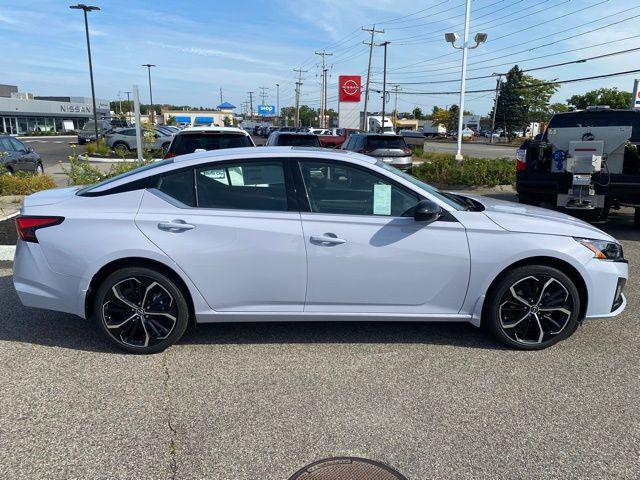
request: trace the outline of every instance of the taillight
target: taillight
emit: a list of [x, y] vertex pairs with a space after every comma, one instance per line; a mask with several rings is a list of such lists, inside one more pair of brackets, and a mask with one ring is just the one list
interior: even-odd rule
[[172, 158], [176, 156], [176, 153], [174, 152], [168, 151], [163, 157], [163, 159], [167, 159]]
[[526, 170], [526, 150], [524, 149], [519, 149], [516, 154], [516, 171], [522, 171]]
[[412, 150], [408, 147], [405, 147], [402, 149], [404, 154], [406, 155], [410, 155], [412, 154]]
[[15, 219], [17, 233], [23, 241], [37, 243], [38, 241], [35, 232], [39, 229], [61, 224], [65, 217], [39, 216], [20, 216]]

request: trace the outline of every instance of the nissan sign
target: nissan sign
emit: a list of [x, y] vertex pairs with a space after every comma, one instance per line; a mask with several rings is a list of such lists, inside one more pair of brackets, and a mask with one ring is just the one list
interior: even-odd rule
[[60, 108], [61, 112], [68, 113], [85, 113], [90, 114], [92, 109], [88, 106], [82, 105], [77, 105], [67, 104], [69, 105], [62, 104], [64, 105], [60, 105]]
[[339, 102], [360, 102], [361, 98], [361, 76], [353, 75], [343, 75], [339, 77]]

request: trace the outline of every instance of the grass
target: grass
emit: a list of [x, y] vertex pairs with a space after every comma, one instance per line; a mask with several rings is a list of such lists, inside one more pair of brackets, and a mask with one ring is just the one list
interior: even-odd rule
[[73, 154], [69, 156], [70, 167], [68, 170], [63, 167], [63, 169], [69, 178], [69, 185], [91, 185], [120, 174], [124, 173], [152, 162], [151, 158], [142, 161], [124, 162], [115, 163], [110, 166], [108, 171], [103, 171], [87, 162], [79, 159], [76, 149]]
[[87, 153], [90, 155], [98, 154], [102, 156], [106, 156], [110, 151], [109, 147], [105, 143], [104, 139], [99, 139], [98, 143], [92, 142], [87, 143]]
[[420, 149], [416, 149], [413, 156], [426, 162], [413, 167], [413, 175], [426, 182], [437, 185], [483, 186], [512, 185], [515, 181], [515, 161], [504, 158], [491, 159], [467, 157], [461, 162], [457, 162], [453, 154], [441, 152], [425, 152]]
[[39, 191], [57, 187], [52, 177], [45, 175], [32, 175], [20, 172], [13, 175], [4, 174], [0, 174], [0, 196], [11, 195], [28, 195]]

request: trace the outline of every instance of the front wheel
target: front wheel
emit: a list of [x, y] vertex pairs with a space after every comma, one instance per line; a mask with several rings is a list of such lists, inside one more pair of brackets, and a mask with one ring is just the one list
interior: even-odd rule
[[122, 349], [134, 353], [153, 353], [160, 352], [180, 339], [187, 328], [189, 315], [188, 304], [183, 291], [170, 277], [154, 269], [139, 267], [121, 269], [108, 276], [99, 287], [96, 296], [94, 312], [96, 318], [109, 339]]
[[559, 270], [546, 266], [523, 266], [513, 270], [503, 277], [492, 290], [483, 316], [482, 323], [496, 339], [508, 347], [525, 350], [538, 350], [546, 348], [570, 336], [576, 329], [578, 325], [580, 306], [580, 297], [574, 282], [565, 274]]
[[44, 171], [43, 166], [41, 163], [37, 163], [35, 171], [35, 175], [38, 176], [40, 176], [44, 174]]

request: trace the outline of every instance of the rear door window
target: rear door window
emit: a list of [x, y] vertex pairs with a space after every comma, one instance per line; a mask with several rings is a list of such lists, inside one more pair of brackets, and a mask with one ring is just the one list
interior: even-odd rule
[[5, 137], [6, 138], [0, 138], [0, 151], [12, 153], [10, 152], [14, 152], [14, 149], [10, 139]]
[[247, 147], [253, 146], [248, 136], [241, 134], [219, 133], [192, 133], [190, 134], [179, 134], [175, 136], [170, 151], [176, 155], [182, 155], [192, 153], [197, 149], [208, 150], [212, 150]]
[[320, 143], [316, 135], [284, 135], [280, 135], [278, 139], [278, 146], [286, 146], [309, 147], [320, 147]]
[[212, 208], [250, 210], [287, 211], [288, 205], [284, 169], [282, 160], [257, 162], [253, 161], [222, 163], [197, 169], [195, 177], [196, 184], [197, 206], [203, 208]]

